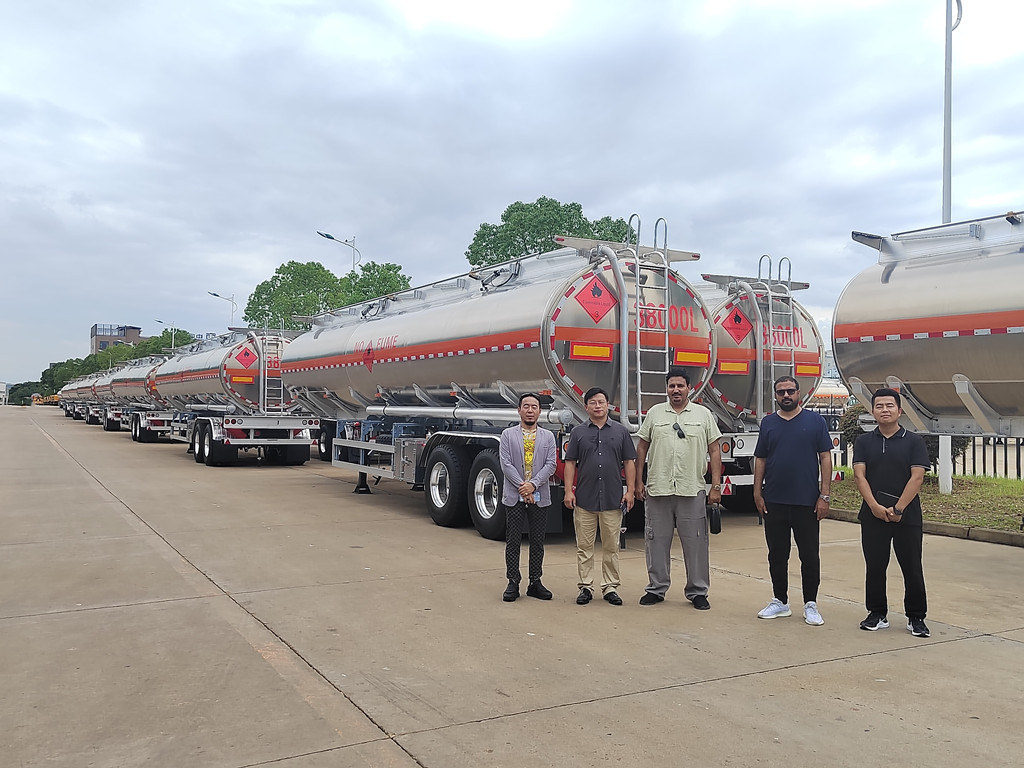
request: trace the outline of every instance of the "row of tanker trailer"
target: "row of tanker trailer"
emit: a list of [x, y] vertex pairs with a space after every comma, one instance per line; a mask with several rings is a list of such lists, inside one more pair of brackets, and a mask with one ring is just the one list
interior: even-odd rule
[[[241, 451], [259, 452], [267, 463], [302, 464], [313, 450], [323, 459], [360, 473], [359, 491], [370, 491], [365, 478], [392, 478], [421, 489], [433, 520], [443, 526], [472, 523], [485, 538], [502, 538], [505, 529], [497, 442], [502, 428], [516, 421], [519, 394], [532, 391], [543, 399], [542, 423], [565, 442], [572, 427], [587, 420], [582, 393], [595, 385], [609, 392], [614, 417], [635, 433], [649, 405], [665, 399], [665, 373], [674, 366], [688, 371], [694, 396], [716, 414], [723, 433], [724, 493], [734, 508], [751, 506], [753, 452], [759, 420], [772, 409], [771, 382], [780, 375], [794, 375], [806, 400], [822, 379], [824, 345], [813, 318], [792, 296], [807, 285], [790, 280], [788, 259], [775, 267], [763, 256], [756, 277], [704, 274], [701, 281], [688, 282], [673, 265], [698, 259], [698, 254], [667, 249], [662, 222], [660, 248], [560, 237], [557, 250], [507, 262], [312, 317], [309, 331], [299, 334], [242, 329], [177, 350], [170, 357], [149, 359], [69, 383], [60, 394], [66, 412], [113, 430], [127, 428], [138, 443], [164, 437], [185, 443], [197, 462], [230, 465]], [[561, 527], [560, 489], [556, 489], [551, 528]]]
[[[688, 371], [694, 398], [713, 411], [722, 430], [723, 494], [730, 509], [751, 508], [753, 452], [760, 420], [773, 409], [772, 382], [784, 374], [797, 379], [805, 405], [822, 382], [825, 347], [813, 317], [792, 295], [808, 285], [790, 280], [788, 258], [774, 266], [763, 256], [755, 277], [707, 274], [688, 282], [674, 266], [699, 259], [698, 254], [668, 249], [660, 222], [660, 247], [633, 246], [573, 238], [556, 238], [562, 247], [317, 315], [300, 334], [240, 329], [177, 351], [168, 358], [149, 359], [71, 383], [60, 393], [66, 412], [112, 429], [128, 428], [138, 443], [164, 437], [185, 443], [197, 462], [229, 465], [241, 451], [259, 452], [267, 463], [300, 464], [309, 458], [311, 448], [324, 460], [360, 473], [356, 491], [369, 492], [367, 478], [399, 480], [422, 492], [434, 522], [450, 527], [471, 522], [485, 538], [502, 538], [505, 526], [497, 445], [501, 430], [516, 420], [519, 394], [537, 393], [543, 404], [541, 422], [565, 444], [570, 428], [587, 420], [582, 393], [595, 385], [609, 392], [614, 417], [635, 433], [647, 408], [665, 398], [665, 373], [674, 366]], [[1012, 278], [1021, 269], [1024, 233], [1019, 214], [1008, 215], [883, 237], [853, 234], [880, 251], [879, 263], [851, 280], [835, 308], [834, 356], [845, 383], [862, 403], [877, 386], [894, 386], [903, 392], [906, 424], [919, 431], [1014, 436], [1024, 433], [1023, 302]], [[554, 488], [550, 528], [559, 529], [561, 488]]]

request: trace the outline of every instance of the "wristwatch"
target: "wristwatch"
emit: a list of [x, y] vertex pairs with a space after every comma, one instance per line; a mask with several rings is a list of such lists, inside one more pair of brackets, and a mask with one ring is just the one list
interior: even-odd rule
[[822, 494], [821, 496], [820, 494], [820, 499], [826, 502], [830, 502], [830, 495], [826, 495]]
[[711, 487], [712, 490], [720, 490], [722, 486], [720, 485], [722, 484], [712, 484]]
[[904, 510], [902, 510], [894, 506], [893, 511], [896, 516], [901, 516], [904, 514]]

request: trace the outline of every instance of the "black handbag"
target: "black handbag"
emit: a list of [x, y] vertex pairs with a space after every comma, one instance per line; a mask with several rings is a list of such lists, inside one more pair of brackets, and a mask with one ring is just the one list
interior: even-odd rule
[[710, 533], [713, 534], [720, 534], [722, 526], [721, 508], [718, 504], [707, 506], [707, 515]]

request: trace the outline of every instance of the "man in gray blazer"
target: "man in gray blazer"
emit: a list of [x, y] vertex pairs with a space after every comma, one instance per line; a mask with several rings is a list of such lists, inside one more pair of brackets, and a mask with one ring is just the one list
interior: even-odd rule
[[499, 457], [504, 476], [502, 501], [506, 509], [506, 566], [508, 586], [503, 595], [503, 602], [513, 602], [519, 597], [520, 569], [520, 551], [524, 518], [529, 528], [529, 585], [526, 595], [544, 600], [551, 600], [552, 594], [541, 582], [547, 512], [551, 503], [549, 481], [556, 468], [556, 445], [554, 436], [549, 430], [538, 428], [541, 405], [538, 395], [526, 393], [520, 396], [518, 409], [521, 424], [506, 429], [500, 434]]

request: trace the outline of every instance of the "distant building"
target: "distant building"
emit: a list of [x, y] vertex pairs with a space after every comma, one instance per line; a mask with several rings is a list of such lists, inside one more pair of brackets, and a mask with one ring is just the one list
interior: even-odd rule
[[141, 327], [126, 325], [95, 324], [91, 327], [90, 338], [90, 354], [94, 354], [110, 346], [120, 343], [125, 343], [133, 345], [149, 337], [141, 337]]

